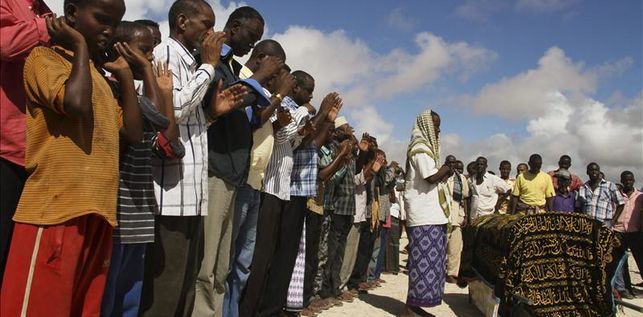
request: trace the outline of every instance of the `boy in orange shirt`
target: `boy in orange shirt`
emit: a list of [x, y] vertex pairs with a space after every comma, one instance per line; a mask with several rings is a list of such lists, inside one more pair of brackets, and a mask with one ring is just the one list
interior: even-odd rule
[[[142, 124], [131, 70], [123, 57], [106, 64], [105, 52], [111, 37], [125, 11], [124, 0], [64, 0], [65, 17], [47, 19], [47, 27], [55, 45], [51, 48], [36, 47], [26, 60], [24, 71], [27, 100], [27, 123], [26, 170], [30, 173], [14, 217], [16, 223], [0, 300], [0, 316], [98, 316], [111, 254], [112, 229], [116, 224], [116, 204], [118, 181], [119, 131], [127, 140], [134, 142], [142, 138]], [[112, 73], [121, 85], [120, 107], [101, 71], [101, 67]]]

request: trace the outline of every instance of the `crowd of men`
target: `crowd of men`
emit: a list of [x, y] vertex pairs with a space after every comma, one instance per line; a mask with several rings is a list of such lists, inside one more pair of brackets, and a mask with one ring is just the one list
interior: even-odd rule
[[[339, 115], [343, 103], [338, 93], [327, 94], [316, 107], [312, 102], [316, 79], [304, 70], [290, 70], [285, 49], [274, 39], [261, 40], [266, 22], [256, 9], [246, 6], [235, 9], [220, 32], [214, 31], [215, 13], [205, 0], [176, 0], [168, 10], [170, 37], [162, 40], [157, 23], [147, 20], [121, 21], [126, 9], [124, 0], [64, 0], [64, 16], [56, 17], [41, 0], [11, 0], [1, 2], [1, 133], [2, 227], [0, 315], [5, 316], [247, 316], [316, 315], [381, 285], [381, 273], [400, 274], [399, 241], [404, 226], [409, 236], [426, 234], [411, 228], [432, 222], [425, 197], [423, 191], [408, 191], [408, 184], [437, 184], [448, 192], [449, 213], [437, 220], [448, 237], [443, 256], [434, 266], [446, 266], [434, 283], [457, 282], [462, 246], [462, 225], [487, 214], [552, 211], [585, 212], [621, 233], [640, 267], [643, 263], [640, 218], [643, 197], [634, 187], [634, 174], [626, 171], [621, 176], [622, 189], [601, 177], [598, 164], [587, 165], [588, 183], [569, 172], [571, 157], [561, 156], [558, 171], [541, 172], [542, 157], [532, 154], [527, 165], [519, 165], [516, 179], [510, 178], [511, 164], [504, 160], [500, 165], [500, 178], [487, 171], [487, 161], [483, 156], [466, 166], [450, 154], [442, 167], [414, 159], [415, 153], [438, 158], [439, 117], [432, 111], [417, 121], [410, 147], [406, 174], [397, 162], [388, 162], [375, 137], [365, 134], [358, 139], [346, 118]], [[411, 316], [421, 307], [438, 305], [442, 299], [419, 294], [413, 281], [404, 315]], [[631, 296], [623, 268], [616, 287], [623, 296]], [[420, 247], [411, 236], [411, 252]], [[249, 54], [244, 65], [235, 59]], [[416, 258], [408, 264], [419, 270]]]

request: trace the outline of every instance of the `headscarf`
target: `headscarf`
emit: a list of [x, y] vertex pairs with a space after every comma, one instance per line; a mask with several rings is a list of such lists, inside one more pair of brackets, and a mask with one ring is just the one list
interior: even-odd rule
[[[418, 116], [411, 133], [411, 139], [408, 147], [407, 156], [408, 161], [414, 155], [424, 153], [434, 160], [436, 167], [441, 165], [439, 139], [434, 126], [432, 113], [433, 113], [431, 109], [427, 109]], [[444, 181], [437, 184], [439, 202], [445, 215], [448, 220], [447, 226], [450, 231], [451, 225], [450, 214], [451, 198], [450, 193]], [[407, 167], [409, 163], [407, 162]]]

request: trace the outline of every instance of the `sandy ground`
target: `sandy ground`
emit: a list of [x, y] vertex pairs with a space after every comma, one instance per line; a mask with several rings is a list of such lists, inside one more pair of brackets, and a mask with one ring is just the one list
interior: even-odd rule
[[[408, 276], [403, 274], [396, 275], [382, 275], [382, 279], [386, 281], [381, 287], [371, 291], [367, 294], [363, 294], [352, 303], [345, 303], [340, 307], [335, 307], [320, 314], [317, 316], [324, 317], [330, 317], [349, 316], [353, 317], [364, 316], [396, 316], [403, 311], [408, 285]], [[456, 317], [483, 316], [473, 304], [469, 303], [468, 293], [468, 289], [461, 289], [454, 284], [447, 283], [443, 302], [440, 306], [426, 309], [425, 310], [438, 317], [458, 316]], [[630, 255], [630, 261], [629, 266], [631, 270], [632, 274], [633, 283], [638, 283], [642, 281], [636, 265]], [[642, 317], [643, 314], [627, 308], [623, 308], [618, 314], [619, 317], [630, 316], [637, 316]], [[643, 306], [643, 298], [638, 298], [633, 300], [629, 301], [639, 306]], [[400, 246], [405, 246], [408, 242], [404, 236], [400, 242]], [[401, 261], [405, 260], [406, 256], [401, 253]]]

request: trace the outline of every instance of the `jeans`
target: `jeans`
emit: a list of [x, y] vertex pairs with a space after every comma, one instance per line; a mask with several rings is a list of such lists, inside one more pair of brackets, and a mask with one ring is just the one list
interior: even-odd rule
[[250, 274], [250, 265], [252, 261], [256, 238], [256, 233], [259, 210], [259, 206], [261, 201], [260, 192], [255, 190], [246, 184], [237, 190], [233, 223], [233, 228], [231, 250], [231, 270], [226, 282], [226, 287], [223, 305], [223, 317], [239, 317], [239, 304], [242, 292], [243, 292]]
[[107, 317], [112, 316], [133, 317], [137, 317], [140, 305], [141, 296], [144, 272], [144, 261], [146, 246], [148, 244], [126, 244], [114, 243], [112, 251], [110, 267], [104, 291], [101, 309], [101, 316]]
[[390, 228], [382, 228], [380, 231], [380, 245], [379, 252], [377, 256], [376, 265], [373, 271], [372, 270], [373, 275], [371, 276], [372, 280], [379, 279], [384, 269], [385, 256], [388, 242], [388, 237], [390, 232]]
[[624, 274], [629, 274], [629, 270], [624, 270], [625, 267], [627, 267], [627, 263], [629, 255], [627, 251], [625, 253], [620, 260], [613, 279], [612, 284], [615, 289], [620, 292], [625, 290], [627, 289], [624, 277]]

